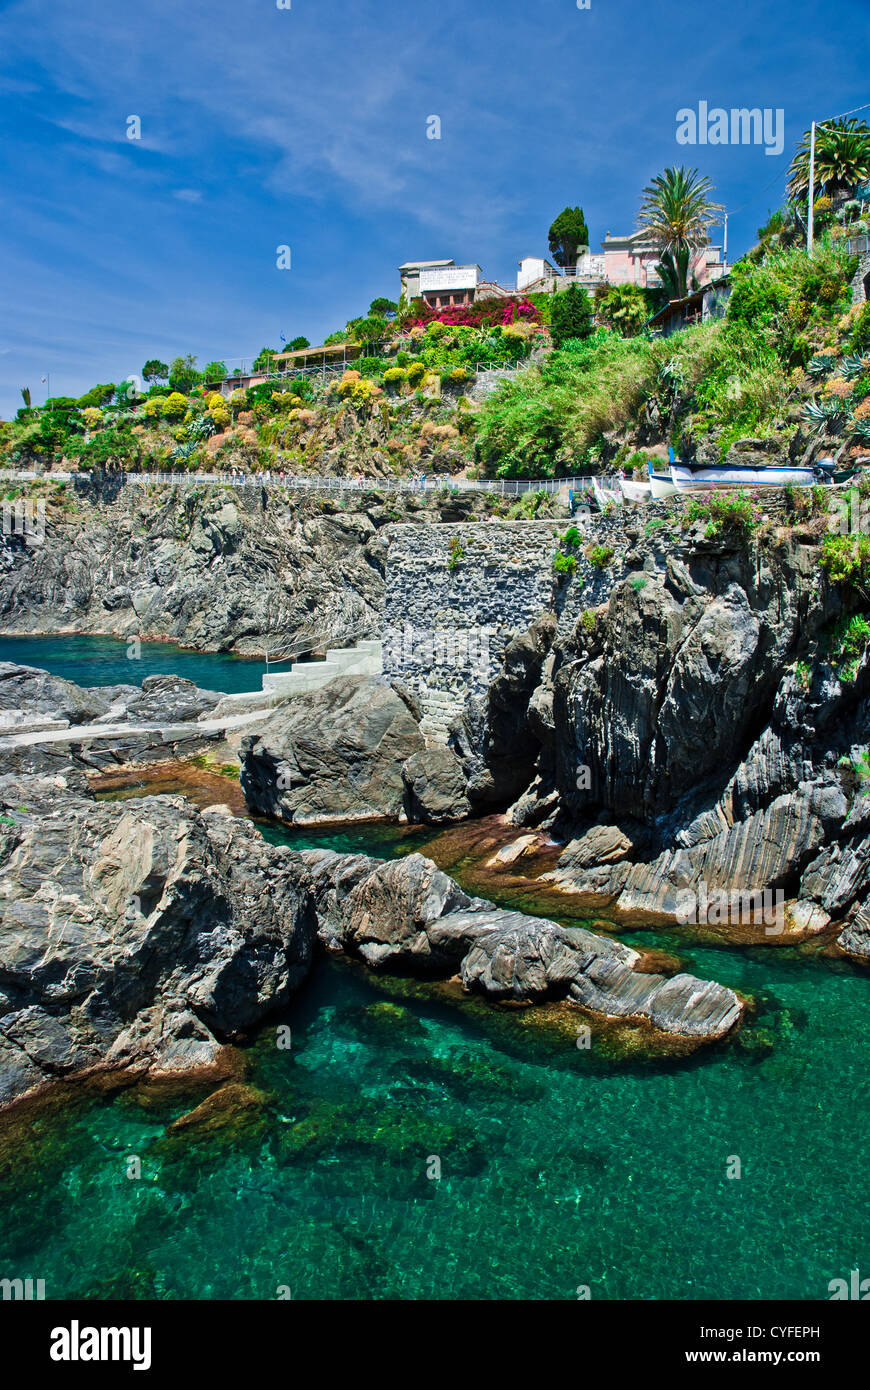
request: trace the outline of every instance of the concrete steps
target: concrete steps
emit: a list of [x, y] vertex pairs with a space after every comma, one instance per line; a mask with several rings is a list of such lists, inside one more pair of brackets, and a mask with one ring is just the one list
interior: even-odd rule
[[327, 649], [325, 661], [294, 662], [288, 671], [271, 671], [262, 677], [262, 692], [246, 692], [225, 696], [211, 716], [219, 717], [257, 710], [269, 710], [289, 697], [309, 693], [324, 687], [340, 676], [349, 675], [378, 675], [382, 673], [382, 647], [380, 641], [366, 640], [351, 648]]

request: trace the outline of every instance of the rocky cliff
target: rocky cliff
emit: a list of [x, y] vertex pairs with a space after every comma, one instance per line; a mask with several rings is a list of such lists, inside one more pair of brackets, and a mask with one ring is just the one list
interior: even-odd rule
[[[783, 920], [767, 923], [749, 906], [740, 927], [756, 926], [760, 939], [839, 928], [839, 945], [860, 957], [870, 956], [863, 904], [870, 884], [870, 799], [863, 769], [870, 735], [870, 674], [866, 653], [847, 671], [832, 655], [832, 623], [860, 598], [828, 583], [818, 563], [819, 535], [772, 525], [757, 535], [706, 536], [703, 528], [663, 541], [656, 532], [636, 546], [634, 573], [616, 577], [608, 600], [556, 639], [544, 680], [530, 701], [541, 742], [535, 782], [510, 813], [515, 824], [549, 825], [570, 838], [551, 881], [625, 920], [679, 921], [692, 894], [778, 894], [786, 907]], [[720, 920], [728, 930], [730, 907]]]
[[305, 639], [333, 646], [380, 634], [386, 548], [384, 528], [400, 519], [472, 516], [481, 503], [471, 498], [396, 496], [361, 489], [358, 498], [337, 500], [286, 493], [276, 487], [181, 487], [126, 485], [110, 476], [102, 485], [51, 494], [46, 507], [46, 536], [41, 540], [14, 535], [0, 537], [0, 630], [19, 633], [87, 632], [176, 640], [193, 648], [253, 654]]

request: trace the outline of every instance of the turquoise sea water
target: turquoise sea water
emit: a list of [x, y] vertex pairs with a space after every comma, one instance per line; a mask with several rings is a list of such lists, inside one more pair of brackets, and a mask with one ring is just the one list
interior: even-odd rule
[[[264, 1107], [237, 1111], [229, 1128], [167, 1135], [166, 1126], [206, 1094], [156, 1101], [135, 1089], [81, 1102], [36, 1122], [0, 1178], [0, 1274], [45, 1278], [48, 1297], [274, 1298], [283, 1286], [296, 1298], [575, 1298], [581, 1285], [601, 1299], [826, 1299], [828, 1281], [857, 1267], [870, 1277], [870, 1216], [865, 1189], [870, 1153], [867, 1125], [870, 1054], [866, 1025], [870, 976], [849, 965], [786, 949], [699, 947], [675, 933], [638, 933], [631, 939], [678, 953], [687, 968], [755, 996], [759, 1015], [739, 1039], [682, 1061], [618, 1062], [544, 1035], [530, 1038], [510, 1012], [463, 1010], [340, 964], [320, 961], [293, 1006], [262, 1029], [252, 1046], [249, 1082], [266, 1095]], [[422, 847], [430, 832], [356, 826], [344, 832], [264, 830], [270, 840], [392, 855]], [[290, 1027], [290, 1049], [278, 1047], [278, 1026]], [[131, 1154], [141, 1161], [141, 1178], [126, 1176]]]
[[[146, 676], [173, 673], [189, 679], [201, 688], [231, 693], [260, 689], [265, 666], [263, 662], [220, 653], [203, 653], [162, 642], [141, 642], [139, 657], [128, 657], [128, 643], [111, 636], [24, 636], [0, 637], [0, 660], [38, 667], [85, 687], [125, 684], [140, 685]], [[285, 664], [279, 670], [289, 669]]]

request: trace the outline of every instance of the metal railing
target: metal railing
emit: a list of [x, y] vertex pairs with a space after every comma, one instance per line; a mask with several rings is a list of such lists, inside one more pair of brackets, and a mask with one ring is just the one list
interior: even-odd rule
[[474, 492], [513, 496], [538, 491], [556, 493], [565, 488], [578, 490], [591, 485], [590, 477], [547, 479], [451, 479], [442, 477], [398, 478], [354, 478], [324, 475], [282, 475], [278, 472], [261, 471], [253, 474], [225, 472], [199, 473], [195, 472], [79, 473], [59, 472], [39, 473], [35, 471], [0, 469], [0, 481], [28, 481], [71, 482], [75, 485], [89, 485], [95, 481], [116, 482], [122, 485], [265, 487], [276, 490], [335, 493], [391, 492]]
[[870, 235], [866, 234], [863, 234], [852, 237], [848, 237], [844, 239], [845, 244], [847, 251], [850, 255], [862, 255], [870, 252]]

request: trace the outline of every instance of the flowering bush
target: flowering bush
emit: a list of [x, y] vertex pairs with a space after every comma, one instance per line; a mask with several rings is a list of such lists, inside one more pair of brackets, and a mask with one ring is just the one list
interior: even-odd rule
[[89, 430], [93, 428], [102, 420], [102, 412], [99, 408], [91, 406], [85, 408], [82, 412], [83, 419]]
[[167, 397], [158, 395], [147, 399], [144, 406], [145, 417], [152, 418], [163, 415], [163, 410]]
[[179, 419], [183, 417], [188, 408], [188, 401], [186, 397], [179, 392], [172, 392], [169, 396], [163, 399], [162, 408], [162, 413], [165, 419]]
[[540, 321], [539, 310], [526, 298], [511, 297], [507, 299], [493, 299], [479, 300], [468, 306], [451, 306], [438, 310], [427, 309], [411, 324], [411, 334], [415, 334], [417, 329], [436, 323], [448, 326], [486, 327], [507, 326], [519, 321]]
[[350, 369], [343, 374], [342, 379], [335, 388], [336, 393], [344, 399], [350, 400], [354, 407], [362, 407], [372, 403], [378, 396], [382, 395], [381, 389], [372, 379], [364, 377], [356, 370]]
[[851, 392], [853, 388], [852, 383], [841, 377], [833, 377], [826, 381], [822, 389], [822, 394], [826, 396], [832, 395], [842, 399], [846, 398]]
[[231, 422], [230, 410], [222, 398], [218, 397], [219, 404], [211, 405], [205, 418], [210, 418], [214, 425], [217, 431], [222, 431], [228, 428]]

